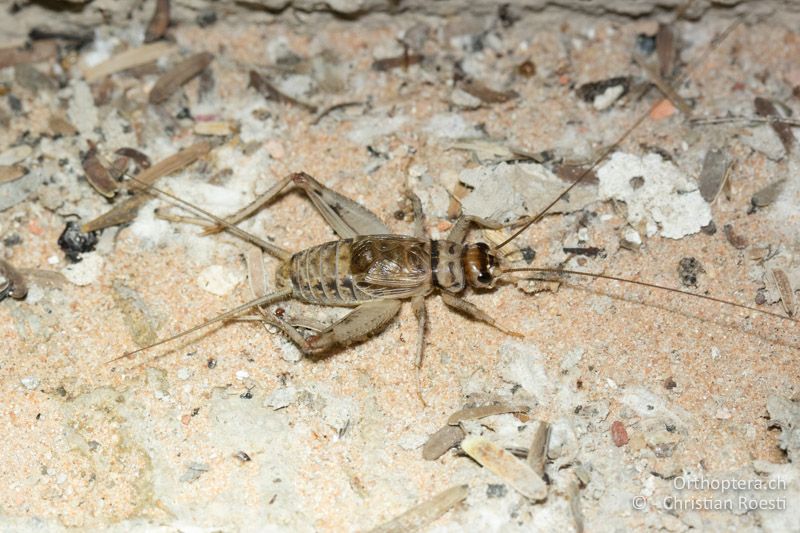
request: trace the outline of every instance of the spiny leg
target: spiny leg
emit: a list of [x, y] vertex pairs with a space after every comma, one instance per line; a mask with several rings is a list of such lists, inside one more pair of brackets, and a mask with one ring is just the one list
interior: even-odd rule
[[[250, 216], [270, 202], [290, 184], [298, 187], [303, 190], [321, 215], [341, 238], [350, 238], [360, 235], [390, 234], [390, 230], [386, 227], [374, 213], [352, 200], [324, 186], [307, 173], [302, 172], [292, 174], [284, 178], [249, 205], [225, 221], [231, 224], [235, 224]], [[225, 228], [218, 226], [206, 231], [211, 232], [220, 231]]]
[[507, 334], [520, 338], [524, 337], [523, 334], [510, 330], [501, 325], [487, 313], [468, 301], [445, 291], [441, 291], [440, 294], [444, 303], [450, 307], [466, 314], [473, 319], [486, 323]]
[[340, 319], [307, 339], [302, 336], [299, 331], [286, 320], [276, 316], [265, 316], [264, 320], [282, 330], [306, 355], [320, 352], [335, 345], [342, 345], [346, 346], [364, 339], [383, 328], [399, 311], [401, 304], [400, 300], [374, 300], [360, 305]]
[[427, 319], [427, 315], [425, 305], [425, 297], [421, 295], [412, 298], [412, 306], [418, 321], [418, 330], [416, 347], [415, 364], [417, 379], [417, 394], [419, 399], [423, 406], [427, 406], [422, 393], [421, 372], [424, 348], [424, 341]]
[[425, 304], [425, 297], [420, 295], [421, 296], [415, 296], [412, 300], [412, 307], [417, 318], [418, 322], [418, 333], [416, 347], [415, 366], [419, 369], [422, 365], [424, 346], [424, 338], [427, 319]]

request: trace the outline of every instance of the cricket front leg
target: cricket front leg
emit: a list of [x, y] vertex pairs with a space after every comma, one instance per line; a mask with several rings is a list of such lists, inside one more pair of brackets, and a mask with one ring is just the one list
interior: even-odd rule
[[462, 243], [464, 240], [469, 229], [472, 224], [482, 228], [495, 229], [500, 229], [504, 227], [504, 224], [484, 218], [471, 215], [463, 215], [459, 217], [448, 235], [447, 240], [453, 242]]
[[422, 393], [422, 381], [421, 370], [424, 351], [424, 341], [427, 318], [425, 303], [425, 298], [422, 294], [412, 298], [412, 306], [418, 321], [418, 329], [415, 362], [415, 366], [417, 381], [417, 396], [423, 406], [427, 407], [427, 404]]
[[509, 329], [501, 325], [487, 313], [468, 301], [443, 290], [440, 294], [444, 303], [450, 307], [459, 311], [476, 320], [481, 321], [507, 334], [520, 338], [524, 337], [524, 335]]

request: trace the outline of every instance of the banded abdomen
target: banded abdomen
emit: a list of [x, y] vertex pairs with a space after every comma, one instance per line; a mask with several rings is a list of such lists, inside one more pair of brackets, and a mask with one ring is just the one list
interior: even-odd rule
[[296, 253], [280, 270], [278, 276], [279, 285], [291, 285], [295, 298], [314, 304], [342, 306], [356, 305], [372, 300], [390, 298], [399, 299], [429, 292], [431, 288], [431, 241], [398, 235], [374, 235], [329, 242]]

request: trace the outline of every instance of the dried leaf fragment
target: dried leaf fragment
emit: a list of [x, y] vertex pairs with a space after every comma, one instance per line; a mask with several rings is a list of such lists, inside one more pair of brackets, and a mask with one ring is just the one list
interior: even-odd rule
[[113, 56], [99, 65], [84, 70], [84, 76], [87, 82], [91, 83], [111, 74], [129, 69], [155, 61], [169, 54], [177, 48], [175, 45], [163, 42], [157, 42], [126, 50]]
[[732, 166], [732, 161], [724, 151], [715, 149], [707, 151], [704, 161], [699, 180], [700, 184], [700, 191], [701, 195], [706, 202], [711, 203], [716, 199], [727, 181], [729, 177]]
[[49, 60], [55, 58], [58, 53], [58, 46], [55, 40], [47, 40], [43, 41], [35, 41], [28, 46], [20, 47], [12, 47], [0, 49], [0, 69], [21, 64], [36, 63]]
[[541, 477], [544, 475], [544, 468], [547, 458], [547, 454], [551, 431], [551, 426], [548, 422], [542, 421], [537, 421], [537, 423], [527, 457], [527, 462], [534, 471]]
[[544, 499], [547, 494], [547, 486], [542, 479], [529, 464], [518, 459], [511, 453], [482, 437], [476, 436], [468, 436], [461, 444], [461, 448], [473, 459], [502, 479], [527, 498], [536, 501]]
[[488, 104], [501, 103], [505, 103], [520, 96], [514, 90], [504, 91], [496, 91], [480, 81], [471, 79], [460, 82], [459, 86], [462, 90]]
[[28, 171], [26, 168], [20, 165], [0, 165], [0, 184], [8, 183], [16, 180], [25, 175]]
[[148, 98], [149, 103], [154, 104], [159, 104], [164, 102], [183, 85], [199, 74], [210, 64], [213, 59], [213, 55], [208, 52], [202, 52], [193, 55], [175, 65], [161, 76], [153, 87]]
[[770, 272], [774, 282], [778, 289], [784, 309], [789, 316], [794, 316], [797, 309], [797, 302], [794, 291], [789, 278], [785, 271], [781, 269], [772, 269]]
[[113, 198], [119, 188], [119, 184], [112, 176], [110, 172], [101, 162], [95, 145], [90, 142], [89, 144], [90, 148], [82, 160], [82, 166], [86, 174], [86, 179], [96, 191], [107, 198]]
[[9, 263], [0, 258], [0, 302], [7, 296], [11, 297], [18, 300], [24, 299], [28, 291], [23, 275]]
[[371, 530], [370, 533], [402, 533], [419, 530], [437, 519], [466, 498], [468, 494], [468, 485], [458, 485], [439, 493], [432, 498], [408, 510], [394, 519]]
[[249, 87], [253, 88], [263, 96], [268, 99], [281, 103], [298, 106], [312, 113], [316, 113], [317, 109], [316, 106], [300, 101], [284, 93], [278, 89], [264, 76], [253, 70], [249, 71]]
[[424, 445], [422, 451], [422, 455], [424, 460], [432, 461], [437, 459], [449, 450], [459, 444], [463, 439], [465, 434], [460, 426], [454, 426], [447, 424], [432, 435]]
[[458, 425], [461, 421], [468, 420], [478, 419], [500, 414], [513, 413], [527, 413], [530, 407], [523, 405], [495, 404], [463, 409], [452, 414], [448, 419], [447, 423], [450, 425]]
[[748, 243], [745, 237], [735, 232], [734, 227], [730, 224], [726, 224], [723, 228], [724, 233], [729, 243], [737, 249], [742, 249], [746, 248]]
[[48, 121], [48, 128], [53, 136], [72, 136], [77, 134], [78, 130], [69, 122], [65, 119], [61, 117], [53, 115]]
[[165, 34], [170, 22], [170, 4], [169, 0], [156, 0], [156, 7], [152, 18], [147, 28], [145, 35], [145, 43], [149, 43], [161, 39]]
[[372, 70], [380, 72], [384, 72], [401, 67], [407, 70], [410, 66], [421, 63], [424, 59], [424, 56], [420, 54], [411, 54], [405, 53], [399, 56], [379, 59], [374, 61], [371, 66]]
[[205, 122], [199, 122], [195, 124], [194, 129], [195, 134], [199, 135], [214, 136], [226, 136], [235, 133], [237, 129], [235, 124], [229, 121], [209, 121]]
[[750, 200], [753, 207], [765, 207], [774, 202], [783, 190], [786, 182], [786, 178], [782, 178], [766, 186], [755, 193]]
[[664, 78], [670, 78], [674, 72], [676, 53], [674, 33], [669, 25], [663, 24], [659, 24], [658, 30], [655, 37], [656, 49], [659, 64], [660, 76]]
[[151, 167], [151, 163], [150, 159], [147, 155], [140, 151], [133, 148], [123, 147], [115, 151], [116, 154], [122, 156], [127, 157], [134, 160], [139, 167], [143, 169], [147, 169]]

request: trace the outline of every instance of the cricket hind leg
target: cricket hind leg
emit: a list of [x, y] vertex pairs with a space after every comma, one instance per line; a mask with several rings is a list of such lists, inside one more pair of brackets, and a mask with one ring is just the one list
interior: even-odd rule
[[[299, 187], [311, 201], [314, 206], [341, 239], [351, 238], [361, 235], [389, 234], [391, 232], [377, 216], [369, 210], [356, 202], [326, 187], [307, 173], [299, 172], [285, 177], [249, 205], [225, 221], [231, 224], [236, 224], [247, 218], [272, 201], [289, 186]], [[224, 227], [218, 225], [208, 229], [205, 233], [212, 233], [224, 230]]]
[[471, 318], [485, 323], [509, 335], [519, 338], [525, 337], [524, 335], [509, 329], [498, 323], [493, 317], [470, 302], [463, 298], [456, 296], [445, 291], [441, 291], [440, 294], [444, 303], [448, 306], [467, 315]]
[[[305, 355], [317, 354], [337, 345], [345, 346], [364, 340], [385, 327], [397, 314], [401, 305], [400, 300], [374, 300], [360, 305], [335, 322], [306, 339], [290, 321], [277, 316], [266, 314], [262, 317], [264, 321], [280, 329], [296, 344]], [[309, 321], [314, 325], [313, 330], [321, 327], [317, 321]], [[303, 328], [305, 320], [300, 318], [299, 323]]]
[[417, 379], [417, 395], [423, 406], [427, 406], [422, 393], [422, 383], [421, 370], [424, 352], [424, 342], [427, 319], [427, 314], [425, 306], [425, 296], [415, 296], [412, 300], [412, 306], [418, 321], [418, 330], [415, 357], [415, 367]]

